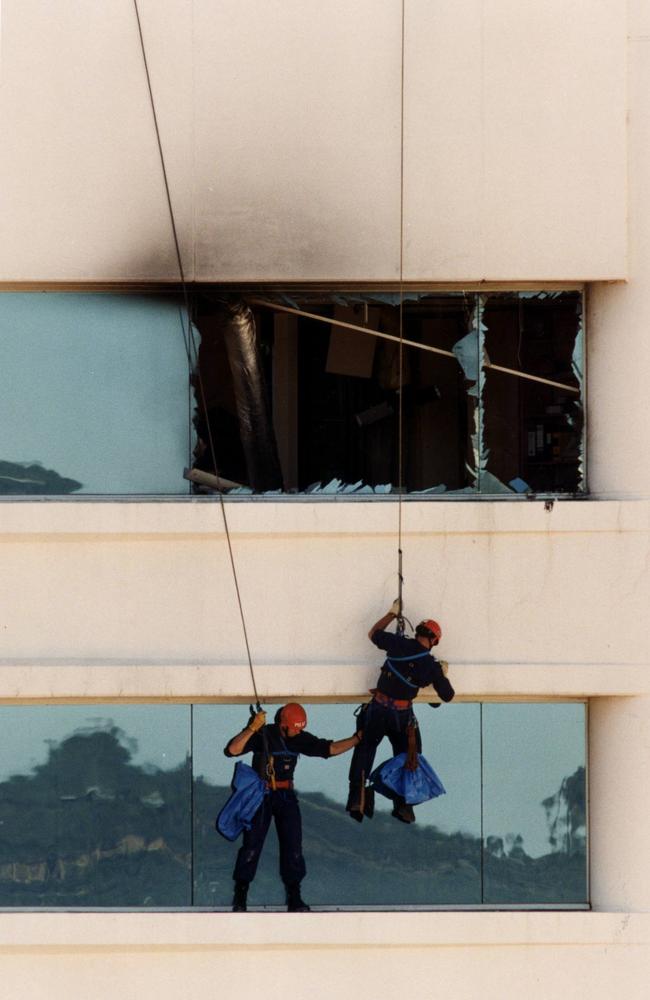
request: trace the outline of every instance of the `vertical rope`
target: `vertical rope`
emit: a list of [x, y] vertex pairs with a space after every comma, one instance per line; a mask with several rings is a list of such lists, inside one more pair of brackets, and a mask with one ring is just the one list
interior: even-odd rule
[[196, 847], [195, 842], [195, 822], [194, 799], [194, 718], [193, 713], [194, 705], [190, 703], [190, 735], [189, 758], [190, 800], [190, 877], [191, 881], [190, 898], [190, 905], [194, 907], [195, 899], [195, 879], [194, 862]]
[[480, 861], [481, 883], [481, 903], [485, 903], [485, 831], [484, 814], [485, 804], [483, 792], [483, 703], [482, 700], [479, 704], [479, 731], [480, 735], [479, 752], [479, 767], [481, 778], [481, 854]]
[[399, 216], [399, 349], [398, 382], [398, 596], [400, 603], [400, 615], [398, 619], [398, 632], [404, 633], [403, 608], [402, 604], [403, 592], [402, 507], [402, 497], [404, 486], [403, 451], [403, 386], [404, 364], [403, 294], [404, 274], [404, 88], [405, 66], [405, 0], [401, 2], [401, 56], [400, 79], [400, 193]]
[[[207, 416], [206, 397], [198, 360], [198, 349], [194, 338], [189, 297], [180, 248], [177, 229], [171, 196], [150, 76], [142, 28], [137, 0], [133, 0], [140, 44], [161, 166], [169, 215], [188, 324], [187, 337], [183, 327], [183, 337], [190, 365], [193, 365], [193, 351], [196, 364], [201, 404], [206, 414], [206, 422], [208, 433], [208, 443], [215, 472], [218, 476], [218, 471], [213, 437]], [[229, 557], [252, 684], [256, 705], [261, 707], [255, 679], [248, 635], [226, 512], [222, 491], [218, 489], [218, 494], [223, 521]]]

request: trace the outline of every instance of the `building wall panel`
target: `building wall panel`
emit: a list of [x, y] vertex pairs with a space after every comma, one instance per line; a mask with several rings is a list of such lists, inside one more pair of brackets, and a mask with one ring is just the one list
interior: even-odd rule
[[[208, 982], [219, 982], [220, 996], [250, 998], [258, 995], [260, 979], [270, 1000], [285, 996], [287, 975], [308, 985], [309, 995], [319, 1000], [352, 992], [361, 978], [369, 992], [380, 997], [400, 995], [407, 977], [410, 995], [417, 1000], [431, 997], [432, 983], [443, 984], [446, 992], [460, 999], [502, 1000], [506, 980], [510, 991], [538, 1000], [565, 995], [568, 981], [577, 1000], [599, 1000], [616, 992], [628, 1000], [642, 1000], [647, 996], [648, 952], [647, 915], [601, 914], [538, 914], [458, 914], [388, 914], [234, 915], [208, 914], [178, 915], [14, 915], [2, 917], [8, 940], [2, 951], [4, 980], [10, 993], [28, 990], [33, 1000], [91, 993], [100, 1000], [114, 996], [116, 991], [129, 1000], [145, 996], [164, 998], [203, 993]], [[39, 955], [33, 943], [39, 939], [48, 943]]]
[[468, 0], [464, 2], [415, 0], [407, 5], [405, 195], [408, 240], [405, 264], [407, 278], [423, 280], [601, 278], [626, 276], [625, 5], [618, 2], [523, 4], [510, 0]]
[[359, 277], [395, 280], [399, 268], [400, 116], [400, 8], [395, 2], [293, 0], [277, 3], [195, 0], [196, 147], [197, 279], [204, 280], [305, 278], [353, 279]]
[[[400, 268], [401, 3], [396, 0], [268, 3], [203, 0], [140, 0], [141, 18], [186, 277], [204, 281], [257, 280], [397, 281]], [[625, 20], [622, 0], [524, 5], [507, 0], [408, 0], [405, 6], [404, 91], [404, 276], [419, 281], [610, 279], [625, 277]], [[1, 282], [178, 280], [178, 272], [133, 6], [129, 3], [85, 4], [77, 0], [4, 0], [2, 84], [0, 101], [5, 141], [0, 158], [3, 224]]]
[[[0, 91], [3, 142], [0, 157], [0, 214], [3, 220], [0, 247], [0, 279], [8, 281], [79, 281], [177, 279], [178, 273], [133, 7], [130, 3], [87, 4], [81, 0], [29, 0], [16, 2], [3, 3], [2, 85]], [[161, 133], [166, 143], [176, 213], [186, 253], [191, 255], [191, 131], [191, 104], [187, 90], [190, 65], [188, 3], [167, 0], [154, 19], [146, 3], [142, 4], [143, 24], [151, 39], [152, 75], [161, 108]], [[155, 33], [164, 13], [169, 18], [162, 40]], [[172, 80], [173, 104], [167, 101]]]
[[[427, 615], [439, 618], [445, 631], [440, 653], [453, 663], [604, 664], [645, 664], [650, 658], [645, 624], [650, 566], [650, 537], [648, 503], [557, 502], [552, 510], [527, 501], [520, 503], [408, 503], [402, 514], [406, 613], [416, 622]], [[219, 503], [76, 503], [4, 505], [2, 548], [5, 569], [3, 655], [6, 662], [73, 661], [199, 663], [227, 666], [247, 662]], [[396, 504], [243, 503], [227, 505], [227, 515], [253, 659], [258, 665], [332, 668], [338, 664], [359, 664], [349, 694], [366, 688], [366, 672], [379, 662], [365, 635], [394, 599], [397, 588], [397, 508]]]

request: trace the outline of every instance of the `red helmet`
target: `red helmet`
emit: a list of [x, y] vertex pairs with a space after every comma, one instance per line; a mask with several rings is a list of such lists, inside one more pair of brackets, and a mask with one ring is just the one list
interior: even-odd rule
[[419, 623], [416, 628], [416, 635], [423, 636], [435, 640], [434, 644], [437, 644], [441, 640], [442, 632], [440, 625], [434, 620], [428, 619]]
[[295, 735], [304, 729], [307, 723], [307, 716], [305, 711], [301, 705], [296, 703], [288, 703], [280, 710], [279, 717], [279, 723], [281, 728], [285, 728], [293, 735]]

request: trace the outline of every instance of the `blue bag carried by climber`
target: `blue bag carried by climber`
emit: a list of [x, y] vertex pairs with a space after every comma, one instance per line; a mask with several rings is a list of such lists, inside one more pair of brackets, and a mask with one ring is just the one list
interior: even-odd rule
[[216, 829], [226, 840], [233, 841], [246, 829], [250, 829], [252, 819], [261, 805], [266, 789], [266, 783], [253, 768], [240, 760], [235, 765], [233, 779], [231, 784], [232, 792], [229, 798], [220, 811], [215, 822]]
[[423, 755], [417, 754], [415, 768], [407, 766], [409, 754], [401, 753], [385, 762], [375, 769], [370, 776], [370, 782], [375, 791], [392, 800], [397, 796], [402, 798], [410, 805], [416, 805], [444, 794], [446, 790], [438, 777]]

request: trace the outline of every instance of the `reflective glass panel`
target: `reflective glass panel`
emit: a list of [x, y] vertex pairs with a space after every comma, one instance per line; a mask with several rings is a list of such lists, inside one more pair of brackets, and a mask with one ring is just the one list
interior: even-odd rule
[[[188, 907], [231, 908], [233, 866], [242, 841], [228, 842], [215, 832], [214, 819], [227, 799], [235, 761], [223, 754], [224, 745], [248, 722], [247, 706], [100, 706], [0, 707], [4, 752], [0, 778], [0, 907]], [[307, 872], [302, 893], [311, 905], [333, 907], [396, 907], [450, 905], [537, 905], [587, 903], [585, 793], [585, 705], [565, 704], [451, 704], [432, 711], [425, 703], [417, 706], [424, 754], [447, 790], [444, 795], [415, 807], [417, 823], [405, 826], [391, 815], [392, 803], [377, 793], [374, 818], [356, 824], [345, 811], [350, 753], [327, 759], [300, 757], [296, 773]], [[276, 831], [270, 829], [249, 897], [251, 907], [283, 906]], [[355, 731], [354, 705], [307, 705], [309, 731], [320, 737], [341, 739]], [[378, 748], [375, 766], [392, 756], [387, 741]]]
[[[296, 788], [300, 802], [307, 875], [303, 884], [304, 896], [310, 904], [333, 906], [395, 906], [480, 903], [480, 743], [479, 706], [474, 704], [448, 705], [434, 711], [426, 703], [417, 707], [424, 753], [447, 789], [447, 794], [416, 807], [417, 822], [410, 827], [391, 817], [391, 803], [377, 794], [374, 817], [358, 824], [345, 813], [351, 752], [326, 760], [301, 756], [296, 771]], [[215, 814], [228, 797], [234, 762], [223, 755], [223, 745], [246, 724], [248, 709], [244, 706], [194, 706], [195, 831], [195, 902], [199, 905], [228, 908], [233, 894], [232, 870], [241, 841], [229, 843], [213, 831]], [[249, 897], [252, 906], [277, 905], [285, 901], [278, 870], [278, 846], [275, 831], [270, 829]], [[320, 737], [340, 739], [355, 732], [354, 705], [307, 705], [309, 731]], [[393, 756], [387, 739], [377, 752], [376, 765]]]
[[483, 710], [483, 811], [485, 845], [484, 860], [484, 903], [578, 903], [587, 901], [586, 855], [585, 772], [585, 704], [484, 704]]
[[188, 487], [182, 476], [190, 453], [190, 390], [180, 302], [175, 296], [51, 293], [3, 293], [0, 297], [0, 368], [3, 388], [0, 397], [0, 495], [123, 494], [188, 494]]
[[0, 905], [7, 907], [170, 907], [191, 905], [191, 855], [190, 706], [95, 706], [0, 707], [3, 754], [0, 769]]

